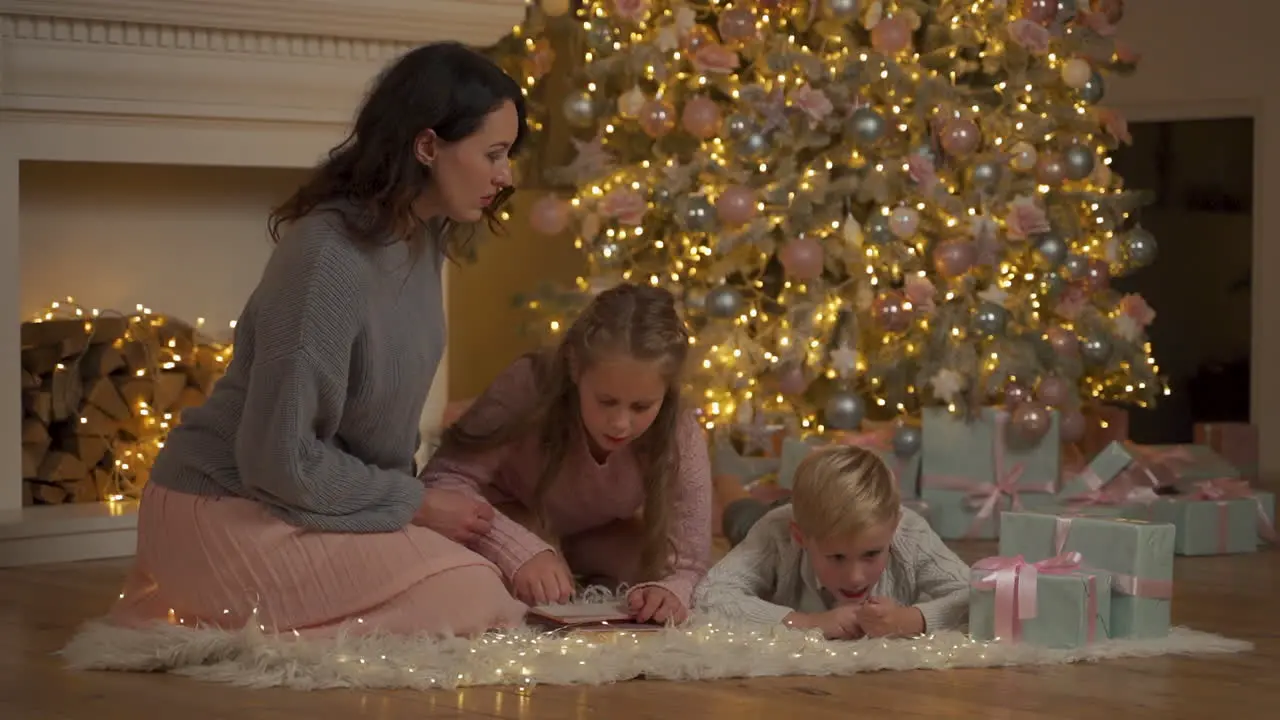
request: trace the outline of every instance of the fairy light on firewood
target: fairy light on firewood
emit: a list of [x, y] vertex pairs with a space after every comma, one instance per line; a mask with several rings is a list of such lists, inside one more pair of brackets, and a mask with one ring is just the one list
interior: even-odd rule
[[[185, 408], [201, 404], [234, 355], [232, 343], [208, 337], [198, 329], [206, 324], [202, 317], [193, 326], [139, 303], [131, 313], [85, 308], [70, 297], [53, 302], [22, 326], [24, 419], [23, 456], [24, 489], [35, 503], [118, 501], [137, 498], [147, 480], [152, 462]], [[72, 433], [57, 430], [70, 425]]]

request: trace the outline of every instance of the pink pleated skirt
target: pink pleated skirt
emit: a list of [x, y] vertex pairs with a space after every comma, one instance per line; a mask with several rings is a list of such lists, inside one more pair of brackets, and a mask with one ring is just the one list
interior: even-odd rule
[[149, 484], [144, 490], [139, 510], [137, 558], [120, 597], [108, 618], [115, 623], [129, 625], [159, 621], [237, 629], [253, 622], [270, 631], [324, 636], [344, 625], [355, 631], [380, 631], [399, 634], [472, 635], [491, 629], [520, 625], [527, 608], [511, 596], [497, 567], [476, 553], [426, 528], [413, 525], [396, 532], [372, 534], [328, 533], [300, 529], [279, 520], [258, 503], [246, 499], [192, 496]]

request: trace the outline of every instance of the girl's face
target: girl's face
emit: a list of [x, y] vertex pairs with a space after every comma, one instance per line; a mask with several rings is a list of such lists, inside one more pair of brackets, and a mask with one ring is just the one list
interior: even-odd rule
[[661, 408], [667, 389], [667, 383], [662, 373], [662, 364], [660, 360], [644, 361], [621, 354], [603, 358], [581, 371], [575, 379], [580, 400], [580, 411], [584, 427], [594, 447], [607, 454], [622, 448], [645, 432], [652, 424]]
[[865, 601], [883, 573], [889, 558], [889, 548], [897, 528], [897, 518], [895, 520], [874, 525], [850, 537], [821, 539], [806, 536], [796, 525], [792, 525], [793, 539], [804, 548], [815, 575], [824, 588], [831, 592], [839, 604], [857, 604]]

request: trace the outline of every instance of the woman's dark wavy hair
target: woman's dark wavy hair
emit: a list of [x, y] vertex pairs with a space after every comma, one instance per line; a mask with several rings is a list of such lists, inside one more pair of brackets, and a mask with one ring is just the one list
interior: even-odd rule
[[[280, 242], [282, 227], [301, 219], [324, 204], [343, 200], [354, 206], [355, 212], [341, 212], [341, 220], [348, 233], [360, 244], [379, 245], [416, 238], [423, 222], [413, 213], [413, 204], [431, 178], [431, 169], [418, 162], [414, 152], [415, 139], [428, 128], [445, 142], [457, 142], [476, 132], [488, 115], [508, 101], [514, 104], [518, 118], [518, 133], [510, 152], [517, 152], [528, 133], [525, 100], [519, 84], [492, 61], [456, 41], [423, 45], [405, 54], [382, 72], [363, 103], [350, 133], [313, 172], [305, 184], [271, 213], [267, 227], [274, 242]], [[458, 236], [447, 223], [441, 238], [444, 256], [455, 259], [471, 240], [473, 231]], [[513, 191], [504, 187], [484, 214], [492, 229], [499, 227], [497, 212]]]

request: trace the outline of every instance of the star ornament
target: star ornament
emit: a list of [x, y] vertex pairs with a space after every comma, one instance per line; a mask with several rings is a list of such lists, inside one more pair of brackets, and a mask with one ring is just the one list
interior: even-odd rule
[[858, 359], [856, 350], [846, 345], [843, 345], [829, 353], [830, 361], [832, 367], [842, 378], [846, 378], [853, 374], [856, 369]]
[[948, 368], [943, 368], [929, 381], [935, 396], [947, 403], [952, 403], [964, 388], [964, 378], [960, 373]]

